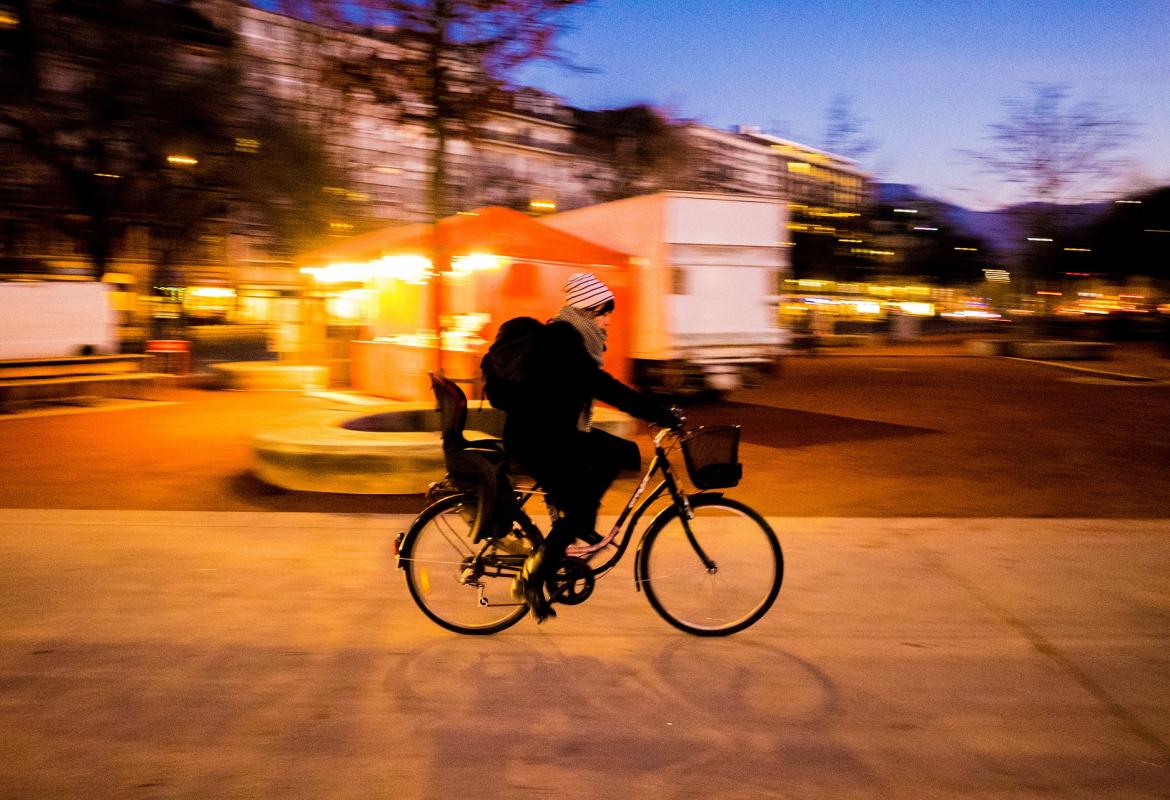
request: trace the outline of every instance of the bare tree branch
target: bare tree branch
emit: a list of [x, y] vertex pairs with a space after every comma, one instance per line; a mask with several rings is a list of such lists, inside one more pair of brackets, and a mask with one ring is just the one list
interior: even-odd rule
[[1068, 88], [1062, 86], [1034, 84], [1029, 97], [1008, 99], [1004, 102], [1005, 118], [990, 125], [990, 145], [984, 150], [963, 152], [986, 172], [1006, 182], [1020, 186], [1026, 201], [1063, 204], [1104, 194], [1129, 162], [1121, 155], [1134, 136], [1134, 124], [1122, 113], [1099, 102], [1085, 101], [1070, 105]]
[[859, 162], [874, 151], [878, 145], [877, 140], [864, 134], [864, 129], [867, 121], [856, 116], [852, 107], [852, 99], [846, 95], [836, 95], [826, 110], [826, 129], [824, 139], [824, 147], [828, 151]]
[[1073, 105], [1066, 86], [1033, 84], [1027, 97], [1005, 100], [1005, 118], [990, 125], [989, 147], [980, 151], [964, 151], [984, 172], [1018, 188], [1023, 203], [1012, 208], [1023, 236], [1017, 246], [1017, 274], [1021, 283], [1062, 279], [1058, 245], [1055, 241], [1070, 227], [1069, 211], [1071, 204], [1107, 195], [1124, 176], [1125, 165], [1124, 150], [1133, 137], [1134, 125], [1124, 114], [1099, 102], [1084, 101]]
[[431, 136], [433, 146], [430, 170], [430, 206], [435, 220], [452, 211], [447, 200], [447, 145], [452, 136], [473, 136], [493, 100], [507, 87], [515, 69], [538, 59], [566, 64], [566, 56], [554, 46], [558, 35], [564, 30], [563, 12], [588, 0], [286, 0], [281, 9], [299, 16], [377, 38], [396, 46], [398, 57], [394, 60], [368, 61], [337, 68], [356, 85], [378, 86], [375, 97], [393, 106], [402, 120], [423, 125]]

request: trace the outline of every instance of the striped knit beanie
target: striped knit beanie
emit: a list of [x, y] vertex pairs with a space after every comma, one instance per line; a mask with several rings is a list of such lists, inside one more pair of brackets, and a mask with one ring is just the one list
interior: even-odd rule
[[614, 293], [592, 273], [576, 273], [570, 277], [564, 287], [566, 295], [565, 305], [581, 309], [592, 309], [614, 299]]

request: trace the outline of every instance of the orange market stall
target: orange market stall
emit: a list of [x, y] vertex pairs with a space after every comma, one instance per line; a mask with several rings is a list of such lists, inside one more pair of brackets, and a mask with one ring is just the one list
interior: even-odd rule
[[420, 400], [431, 397], [426, 372], [441, 363], [446, 375], [463, 383], [470, 394], [477, 388], [478, 362], [502, 321], [524, 314], [544, 320], [555, 314], [561, 305], [563, 283], [575, 272], [592, 272], [613, 289], [620, 312], [611, 325], [605, 368], [624, 381], [630, 378], [629, 346], [631, 319], [629, 256], [547, 226], [511, 209], [487, 207], [445, 218], [438, 224], [439, 271], [434, 270], [432, 255], [436, 250], [435, 226], [427, 224], [395, 226], [365, 234], [307, 254], [298, 259], [302, 271], [313, 283], [310, 293], [323, 301], [329, 319], [361, 323], [364, 335], [350, 344], [350, 383], [357, 391], [395, 399]]

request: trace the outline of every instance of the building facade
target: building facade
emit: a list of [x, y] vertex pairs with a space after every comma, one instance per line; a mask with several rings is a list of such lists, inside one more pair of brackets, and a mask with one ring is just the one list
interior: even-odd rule
[[[338, 65], [365, 61], [390, 76], [404, 46], [378, 30], [362, 35], [335, 30], [251, 6], [241, 0], [203, 0], [191, 6], [237, 44], [243, 88], [240, 113], [247, 115], [275, 102], [320, 141], [342, 179], [327, 188], [337, 213], [329, 222], [329, 237], [347, 237], [373, 225], [424, 221], [430, 218], [429, 180], [433, 142], [427, 128], [409, 112], [424, 110], [407, 94], [388, 102], [374, 82], [358, 83]], [[606, 199], [604, 188], [615, 167], [583, 144], [573, 110], [552, 96], [531, 88], [500, 94], [486, 110], [478, 129], [447, 140], [447, 198], [450, 212], [486, 205], [502, 205], [537, 213], [578, 208]], [[869, 200], [869, 178], [849, 160], [747, 128], [727, 132], [688, 122], [680, 127], [695, 155], [676, 185], [656, 186], [784, 198], [792, 208], [793, 225], [831, 226], [836, 217], [862, 213]], [[175, 287], [210, 313], [245, 319], [271, 319], [276, 298], [296, 294], [301, 280], [272, 232], [248, 219], [228, 214], [218, 220], [193, 253], [175, 268]], [[18, 227], [9, 208], [5, 217], [3, 258], [25, 264], [24, 277], [84, 276], [85, 258], [62, 232], [35, 226], [35, 208]], [[148, 255], [154, 246], [148, 227], [131, 228], [120, 253], [107, 270], [142, 297], [152, 294]]]

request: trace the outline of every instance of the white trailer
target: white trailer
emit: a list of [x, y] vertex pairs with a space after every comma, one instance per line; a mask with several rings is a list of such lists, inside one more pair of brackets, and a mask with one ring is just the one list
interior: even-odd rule
[[92, 281], [78, 282], [39, 281], [35, 282], [0, 282], [0, 359], [28, 359], [117, 353], [119, 348], [117, 333], [117, 313], [111, 305], [108, 285]]
[[634, 302], [631, 348], [636, 383], [676, 392], [735, 389], [775, 363], [787, 341], [778, 319], [779, 287], [789, 268], [787, 239], [787, 208], [779, 199], [710, 193], [660, 192], [555, 214], [542, 220], [547, 224], [633, 256]]

